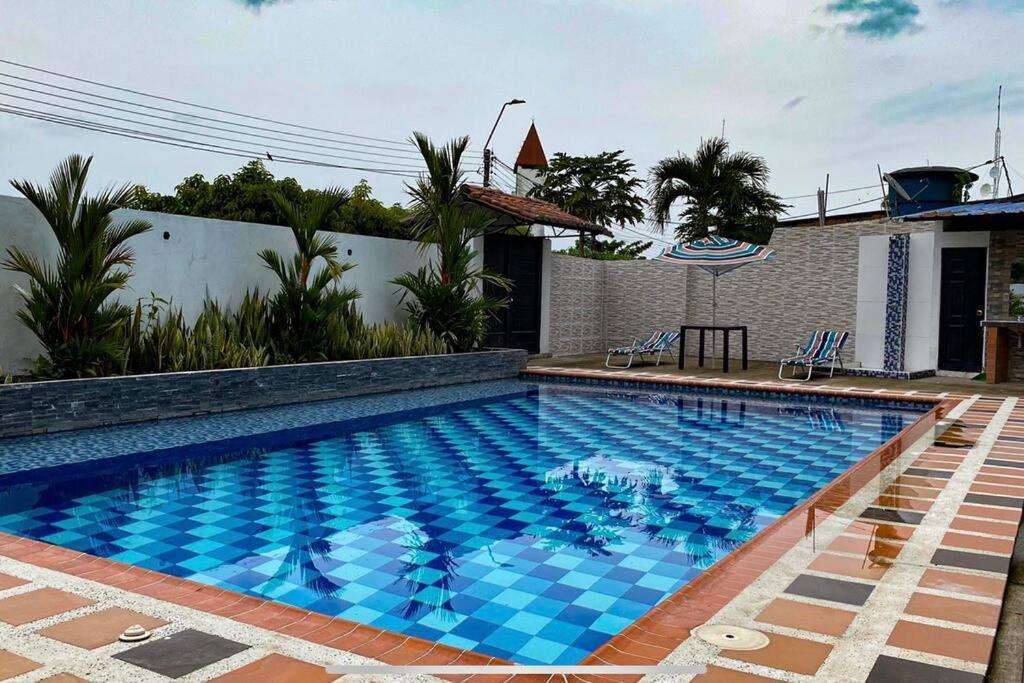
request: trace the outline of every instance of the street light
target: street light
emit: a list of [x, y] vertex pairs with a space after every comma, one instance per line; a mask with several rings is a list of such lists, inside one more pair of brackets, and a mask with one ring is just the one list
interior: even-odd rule
[[513, 99], [504, 103], [501, 108], [488, 137], [485, 143], [483, 152], [484, 158], [484, 164], [483, 185], [488, 188], [490, 184], [492, 154], [489, 145], [506, 107], [515, 105], [524, 104], [526, 100], [518, 99]]

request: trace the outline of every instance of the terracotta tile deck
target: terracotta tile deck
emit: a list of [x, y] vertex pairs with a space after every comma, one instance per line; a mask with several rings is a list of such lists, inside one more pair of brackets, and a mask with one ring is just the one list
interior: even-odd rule
[[[882, 680], [893, 671], [928, 671], [957, 680], [979, 680], [988, 661], [1024, 490], [1024, 405], [1015, 398], [992, 398], [935, 392], [799, 386], [769, 382], [720, 382], [705, 378], [543, 368], [527, 373], [663, 383], [802, 393], [821, 393], [934, 402], [933, 410], [831, 484], [691, 582], [592, 654], [584, 664], [708, 663], [709, 670], [694, 681], [798, 680], [801, 676], [827, 680]], [[114, 640], [127, 620], [156, 629], [155, 639], [190, 628], [240, 642], [245, 648], [200, 669], [189, 680], [248, 681], [330, 681], [323, 667], [330, 662], [376, 660], [394, 664], [506, 664], [482, 655], [376, 629], [21, 538], [0, 533], [0, 639], [10, 651], [0, 651], [0, 681], [23, 668], [43, 676], [77, 676], [88, 681], [89, 666], [134, 667], [111, 657], [132, 647]], [[690, 629], [707, 622], [738, 624], [765, 632], [771, 640], [767, 649], [743, 652], [719, 650], [690, 636]], [[450, 676], [449, 680], [546, 681], [548, 676]], [[586, 676], [575, 680], [633, 681], [639, 676]]]

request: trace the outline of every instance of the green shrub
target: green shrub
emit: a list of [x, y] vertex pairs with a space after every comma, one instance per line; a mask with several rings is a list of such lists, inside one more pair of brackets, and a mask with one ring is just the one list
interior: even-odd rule
[[144, 305], [142, 301], [138, 303], [126, 335], [124, 372], [135, 374], [266, 366], [270, 361], [271, 355], [268, 346], [262, 341], [266, 336], [265, 313], [261, 319], [261, 309], [266, 307], [265, 299], [257, 293], [247, 293], [237, 311], [233, 313], [225, 312], [216, 301], [206, 300], [196, 322], [190, 326], [185, 320], [181, 309], [171, 308], [169, 303], [152, 296]]
[[429, 330], [419, 329], [409, 324], [399, 324], [388, 322], [382, 324], [366, 325], [359, 313], [353, 307], [346, 315], [332, 320], [330, 334], [332, 341], [330, 355], [332, 360], [364, 359], [434, 355], [444, 354], [450, 351], [448, 345]]

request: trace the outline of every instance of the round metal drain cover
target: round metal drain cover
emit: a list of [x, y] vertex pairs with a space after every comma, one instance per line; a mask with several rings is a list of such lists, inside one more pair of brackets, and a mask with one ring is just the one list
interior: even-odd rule
[[765, 634], [758, 631], [737, 626], [717, 624], [706, 624], [693, 629], [692, 634], [710, 644], [728, 650], [755, 650], [765, 648], [769, 643], [769, 639]]

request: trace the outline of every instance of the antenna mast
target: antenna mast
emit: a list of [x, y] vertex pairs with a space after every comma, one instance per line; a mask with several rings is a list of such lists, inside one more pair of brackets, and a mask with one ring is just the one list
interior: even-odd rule
[[1002, 175], [1001, 136], [1001, 97], [1002, 85], [999, 86], [997, 101], [997, 124], [995, 132], [995, 136], [993, 160], [993, 165], [990, 174], [993, 180], [992, 185], [992, 195], [993, 199], [997, 199], [999, 195], [1000, 176]]

